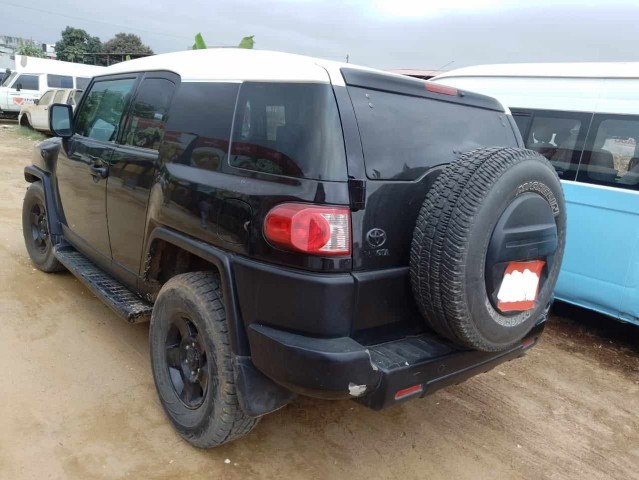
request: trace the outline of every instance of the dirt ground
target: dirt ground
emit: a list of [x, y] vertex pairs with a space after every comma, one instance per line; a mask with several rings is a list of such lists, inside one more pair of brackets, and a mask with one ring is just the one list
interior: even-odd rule
[[21, 226], [21, 205], [26, 186], [21, 171], [29, 162], [34, 140], [18, 133], [17, 127], [0, 129], [0, 479], [107, 479], [131, 477], [141, 479], [197, 478], [226, 479], [340, 478], [463, 479], [639, 479], [639, 330], [575, 308], [559, 306], [541, 344], [524, 357], [460, 385], [382, 412], [372, 412], [351, 401], [329, 402], [303, 398], [264, 419], [248, 437], [214, 450], [198, 450], [183, 442], [173, 431], [161, 410], [152, 382], [147, 345], [148, 325], [126, 325], [68, 273], [47, 275], [32, 268], [23, 245]]

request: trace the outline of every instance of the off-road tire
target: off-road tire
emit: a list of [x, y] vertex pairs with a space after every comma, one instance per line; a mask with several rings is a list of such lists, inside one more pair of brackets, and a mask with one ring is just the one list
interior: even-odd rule
[[[37, 181], [30, 184], [24, 197], [22, 213], [22, 219], [23, 235], [27, 251], [34, 266], [40, 270], [49, 273], [58, 272], [66, 269], [56, 258], [53, 251], [53, 244], [51, 236], [48, 229], [46, 204], [44, 190], [41, 182]], [[44, 215], [43, 227], [46, 231], [44, 244], [37, 245], [34, 235], [32, 217], [35, 211], [41, 210]]]
[[[564, 197], [559, 179], [552, 165], [538, 153], [527, 150], [511, 148], [485, 148], [469, 152], [445, 167], [428, 192], [418, 216], [410, 253], [410, 277], [415, 300], [428, 326], [444, 337], [461, 346], [484, 351], [499, 351], [511, 348], [525, 336], [542, 316], [552, 296], [559, 272], [565, 244], [566, 218]], [[534, 308], [514, 315], [506, 315], [496, 309], [489, 299], [486, 289], [485, 274], [486, 253], [494, 228], [505, 209], [517, 196], [531, 191], [538, 193], [552, 205], [557, 229], [558, 244], [551, 267], [541, 288]]]
[[[260, 420], [246, 415], [238, 402], [231, 348], [229, 342], [228, 328], [218, 275], [210, 272], [194, 272], [174, 276], [162, 287], [153, 308], [150, 330], [150, 348], [152, 369], [156, 387], [163, 408], [179, 434], [192, 445], [202, 448], [215, 447], [248, 434]], [[206, 354], [209, 381], [201, 405], [196, 408], [189, 408], [180, 398], [171, 380], [165, 353], [165, 344], [172, 318], [176, 315], [186, 315], [196, 328]]]

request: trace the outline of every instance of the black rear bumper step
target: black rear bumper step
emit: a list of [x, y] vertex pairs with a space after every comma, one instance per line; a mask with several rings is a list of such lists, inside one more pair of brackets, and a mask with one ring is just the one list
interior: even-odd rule
[[57, 245], [54, 250], [56, 258], [98, 297], [120, 316], [130, 323], [139, 323], [151, 320], [152, 305], [139, 297], [125, 286], [107, 274], [96, 266], [81, 253], [67, 245], [63, 246]]
[[[459, 349], [433, 334], [425, 334], [367, 347], [349, 337], [331, 338], [315, 338], [284, 331], [260, 324], [250, 324], [248, 331], [252, 359], [255, 366], [274, 381], [294, 392], [319, 398], [332, 399], [354, 398], [368, 407], [377, 410], [402, 402], [410, 398], [421, 397], [449, 385], [460, 383], [477, 374], [489, 370], [502, 363], [522, 356], [536, 343], [544, 328], [545, 316], [520, 343], [510, 350], [494, 353]], [[406, 389], [411, 389], [413, 394], [397, 396]]]

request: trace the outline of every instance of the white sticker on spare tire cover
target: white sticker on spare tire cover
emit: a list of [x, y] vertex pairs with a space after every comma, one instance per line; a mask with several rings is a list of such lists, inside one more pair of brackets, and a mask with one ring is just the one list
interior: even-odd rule
[[539, 194], [547, 200], [551, 207], [554, 216], [558, 216], [560, 212], [558, 203], [556, 198], [554, 194], [550, 188], [545, 184], [541, 182], [535, 181], [527, 182], [521, 185], [517, 189], [517, 195], [527, 192], [534, 192]]

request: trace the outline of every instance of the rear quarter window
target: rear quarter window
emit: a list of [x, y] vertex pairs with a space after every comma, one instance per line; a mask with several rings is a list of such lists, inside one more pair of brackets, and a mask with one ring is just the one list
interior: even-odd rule
[[453, 161], [462, 153], [481, 147], [498, 146], [517, 147], [517, 138], [510, 123], [503, 112], [442, 101], [357, 87], [348, 87], [355, 110], [363, 148], [367, 174], [370, 179], [391, 180], [415, 180], [431, 167]]
[[343, 181], [347, 179], [344, 143], [337, 105], [331, 86], [327, 84], [246, 82], [241, 87], [235, 116], [231, 152], [230, 165], [240, 169], [281, 176], [333, 181]]
[[73, 88], [73, 78], [70, 76], [47, 74], [47, 83], [50, 88]]

